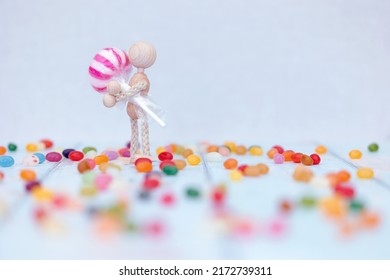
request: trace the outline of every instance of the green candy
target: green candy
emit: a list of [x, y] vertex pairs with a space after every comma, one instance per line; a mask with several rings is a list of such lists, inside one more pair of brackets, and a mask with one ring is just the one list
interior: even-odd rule
[[8, 146], [8, 150], [13, 152], [17, 150], [17, 145], [13, 143], [9, 143]]
[[311, 208], [315, 206], [316, 204], [316, 199], [313, 197], [302, 197], [299, 203], [302, 206], [307, 208]]
[[186, 193], [187, 196], [191, 198], [197, 198], [201, 195], [200, 194], [199, 190], [198, 190], [194, 188], [187, 188]]
[[177, 174], [178, 172], [178, 168], [175, 166], [171, 165], [167, 165], [163, 167], [162, 171], [167, 175], [172, 176]]
[[97, 152], [97, 149], [93, 147], [86, 147], [82, 149], [82, 151], [85, 155], [87, 152], [94, 150], [93, 151]]
[[373, 143], [368, 146], [368, 150], [371, 152], [377, 152], [379, 149], [379, 145], [377, 143]]
[[362, 202], [353, 200], [354, 201], [351, 201], [349, 205], [349, 209], [353, 212], [361, 212], [365, 208], [363, 203]]

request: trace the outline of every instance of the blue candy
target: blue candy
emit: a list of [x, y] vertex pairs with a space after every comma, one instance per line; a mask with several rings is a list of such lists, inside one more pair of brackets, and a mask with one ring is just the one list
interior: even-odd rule
[[14, 165], [15, 161], [14, 161], [13, 157], [9, 156], [0, 156], [0, 167], [9, 167], [13, 165]]
[[39, 161], [39, 164], [43, 163], [45, 160], [45, 155], [41, 153], [34, 153], [33, 155], [37, 157]]

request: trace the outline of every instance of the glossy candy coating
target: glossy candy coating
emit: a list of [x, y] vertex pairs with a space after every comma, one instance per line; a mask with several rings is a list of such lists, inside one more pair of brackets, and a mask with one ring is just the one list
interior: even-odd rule
[[368, 150], [371, 152], [377, 152], [379, 149], [379, 145], [377, 143], [373, 143], [368, 146]]
[[283, 155], [286, 162], [292, 161], [292, 156], [295, 152], [292, 150], [287, 150], [283, 152]]
[[269, 168], [266, 164], [261, 163], [257, 164], [257, 165], [262, 175], [264, 175], [268, 173], [269, 172]]
[[62, 155], [66, 158], [69, 158], [69, 154], [73, 151], [76, 151], [73, 149], [66, 149], [62, 151]]
[[11, 152], [13, 152], [17, 150], [17, 145], [13, 143], [9, 143], [8, 146], [8, 150]]
[[134, 163], [136, 165], [137, 165], [142, 162], [150, 162], [148, 163], [152, 164], [152, 160], [150, 158], [144, 157], [139, 157], [141, 158], [137, 158]]
[[29, 182], [31, 181], [35, 181], [37, 176], [36, 175], [35, 171], [27, 169], [25, 169], [20, 171], [20, 178], [25, 181]]
[[0, 156], [0, 167], [10, 167], [14, 165], [15, 161], [13, 157], [9, 156]]
[[319, 155], [317, 154], [311, 154], [310, 157], [311, 157], [313, 161], [313, 165], [318, 165], [321, 161], [321, 159]]
[[191, 149], [186, 149], [180, 154], [185, 158], [186, 158], [194, 153], [193, 152]]
[[97, 152], [97, 149], [93, 147], [89, 146], [85, 147], [82, 149], [82, 151], [85, 155], [86, 154], [90, 151], [94, 151]]
[[45, 155], [41, 153], [34, 153], [33, 155], [37, 157], [39, 161], [39, 164], [42, 164], [45, 160]]
[[50, 152], [46, 154], [46, 160], [50, 162], [57, 162], [61, 161], [62, 157], [62, 155], [60, 153], [56, 152]]
[[99, 155], [95, 157], [94, 160], [97, 165], [100, 165], [101, 163], [108, 162], [109, 160], [109, 158], [105, 155]]
[[232, 158], [228, 159], [224, 162], [224, 167], [227, 169], [236, 169], [238, 165], [238, 161], [236, 159]]
[[325, 146], [321, 145], [320, 145], [316, 147], [315, 152], [318, 154], [323, 155], [321, 154], [326, 154], [327, 152], [327, 148]]
[[69, 153], [68, 158], [73, 161], [79, 161], [83, 159], [84, 158], [84, 154], [82, 152], [78, 151], [73, 151]]
[[160, 161], [168, 160], [172, 160], [173, 158], [173, 157], [172, 153], [168, 152], [163, 152], [159, 154], [158, 157]]
[[201, 158], [197, 155], [193, 154], [189, 156], [188, 155], [187, 160], [188, 164], [194, 166], [199, 165], [201, 162]]
[[285, 158], [283, 154], [279, 153], [278, 153], [276, 154], [275, 154], [273, 159], [275, 164], [283, 164], [285, 160]]
[[174, 161], [169, 160], [165, 160], [161, 162], [159, 166], [160, 169], [162, 170], [164, 167], [165, 166], [169, 165], [177, 167]]
[[118, 153], [116, 151], [108, 150], [109, 151], [105, 151], [102, 153], [108, 157], [110, 161], [113, 160], [117, 159], [118, 157]]
[[26, 145], [26, 151], [31, 152], [37, 152], [38, 150], [38, 145], [34, 143], [30, 143]]
[[167, 175], [171, 175], [169, 176], [175, 175], [177, 174], [179, 169], [174, 165], [165, 165], [162, 169], [162, 171]]
[[0, 146], [0, 156], [5, 154], [7, 152], [7, 148], [3, 146]]
[[360, 159], [362, 156], [362, 152], [358, 150], [351, 150], [349, 153], [349, 157], [352, 159]]
[[245, 155], [247, 153], [247, 149], [246, 147], [242, 145], [238, 145], [237, 147], [236, 145], [235, 152], [238, 155]]
[[268, 158], [273, 159], [274, 155], [278, 153], [278, 150], [274, 148], [271, 148], [267, 153]]
[[279, 154], [283, 154], [284, 152], [283, 146], [282, 148], [280, 145], [276, 145], [271, 148], [276, 149]]
[[44, 139], [40, 140], [40, 143], [43, 143], [45, 147], [45, 149], [49, 149], [53, 147], [54, 144], [53, 141], [52, 141], [49, 139]]
[[249, 150], [249, 154], [253, 156], [262, 156], [263, 152], [262, 148], [259, 146], [250, 146], [248, 150]]
[[370, 168], [359, 168], [357, 172], [357, 177], [361, 179], [370, 179], [374, 177], [374, 171]]
[[186, 193], [187, 197], [192, 198], [199, 198], [200, 196], [200, 191], [196, 188], [190, 187], [186, 189]]
[[262, 171], [260, 167], [256, 165], [252, 166], [247, 166], [249, 167], [245, 168], [244, 173], [245, 176], [253, 177], [257, 177], [261, 175], [263, 173], [261, 173]]
[[291, 155], [291, 158], [294, 163], [301, 163], [301, 161], [303, 154], [301, 153], [293, 153], [295, 154]]
[[81, 174], [94, 169], [96, 165], [95, 161], [91, 159], [84, 159], [78, 163], [78, 170]]
[[153, 168], [152, 163], [151, 163], [147, 161], [143, 161], [138, 163], [135, 165], [137, 171], [141, 173], [146, 173], [152, 171]]
[[241, 171], [237, 170], [231, 170], [229, 174], [230, 179], [233, 181], [238, 181], [242, 180], [243, 176], [243, 173]]
[[187, 164], [186, 164], [185, 160], [179, 159], [173, 161], [178, 169], [181, 170], [185, 168]]
[[309, 166], [313, 165], [314, 161], [313, 160], [310, 156], [306, 155], [302, 155], [301, 162], [304, 165]]
[[218, 151], [222, 156], [226, 157], [230, 155], [231, 151], [229, 147], [223, 145], [218, 147]]

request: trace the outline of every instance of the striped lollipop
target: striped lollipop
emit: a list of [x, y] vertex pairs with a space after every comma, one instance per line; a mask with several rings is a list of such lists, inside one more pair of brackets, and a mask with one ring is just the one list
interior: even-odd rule
[[114, 79], [126, 79], [131, 70], [131, 66], [128, 55], [123, 50], [115, 48], [105, 48], [95, 55], [89, 67], [89, 73], [91, 80], [91, 84], [94, 89], [98, 92], [103, 93], [107, 91], [107, 86], [110, 81]]

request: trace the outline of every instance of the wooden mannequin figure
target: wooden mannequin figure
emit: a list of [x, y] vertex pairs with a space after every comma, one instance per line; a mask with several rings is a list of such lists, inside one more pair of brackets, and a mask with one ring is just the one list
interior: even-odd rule
[[[149, 43], [141, 41], [136, 43], [130, 47], [128, 55], [132, 65], [137, 68], [137, 72], [131, 78], [128, 85], [131, 87], [142, 82], [146, 83], [146, 87], [140, 91], [141, 96], [147, 96], [150, 88], [150, 83], [147, 76], [143, 71], [153, 65], [156, 59], [156, 49]], [[134, 103], [129, 102], [127, 106], [127, 112], [131, 120], [131, 127], [132, 131], [131, 138], [131, 161], [136, 161], [139, 144], [139, 138], [138, 119], [141, 123], [142, 156], [151, 158], [149, 139], [149, 127], [146, 112]]]

